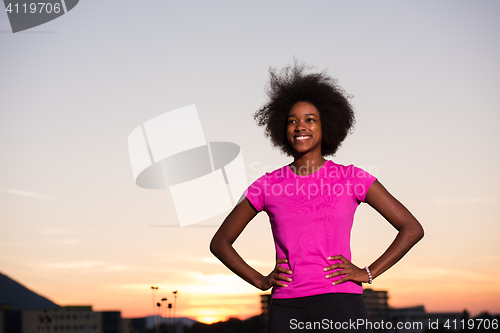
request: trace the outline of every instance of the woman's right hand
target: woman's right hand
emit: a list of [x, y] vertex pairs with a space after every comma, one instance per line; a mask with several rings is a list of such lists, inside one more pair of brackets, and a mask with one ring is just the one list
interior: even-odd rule
[[267, 276], [262, 276], [261, 286], [258, 288], [264, 291], [274, 286], [286, 287], [289, 286], [282, 281], [292, 282], [291, 278], [286, 276], [281, 273], [284, 273], [290, 275], [292, 274], [292, 271], [280, 266], [281, 263], [286, 263], [289, 261], [286, 259], [277, 259], [275, 269]]

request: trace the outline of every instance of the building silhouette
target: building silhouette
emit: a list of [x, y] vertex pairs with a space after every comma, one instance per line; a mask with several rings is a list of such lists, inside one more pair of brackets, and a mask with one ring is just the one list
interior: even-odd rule
[[389, 315], [388, 292], [384, 290], [374, 290], [370, 288], [364, 288], [362, 294], [367, 310], [369, 316], [372, 321], [377, 321], [386, 320]]
[[80, 332], [93, 333], [122, 333], [121, 324], [121, 313], [118, 311], [110, 311], [94, 312], [90, 306], [71, 306], [55, 308], [50, 310], [36, 310], [32, 309], [22, 310], [13, 310], [7, 305], [3, 305], [0, 311], [0, 333], [53, 333], [64, 333], [69, 332], [76, 333]]

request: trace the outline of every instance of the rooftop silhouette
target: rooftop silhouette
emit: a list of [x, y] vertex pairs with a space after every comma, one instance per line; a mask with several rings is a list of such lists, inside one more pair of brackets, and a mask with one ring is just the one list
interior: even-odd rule
[[12, 310], [26, 310], [53, 309], [59, 307], [59, 305], [44, 297], [32, 291], [16, 281], [5, 275], [0, 272], [0, 304], [5, 305], [10, 305]]

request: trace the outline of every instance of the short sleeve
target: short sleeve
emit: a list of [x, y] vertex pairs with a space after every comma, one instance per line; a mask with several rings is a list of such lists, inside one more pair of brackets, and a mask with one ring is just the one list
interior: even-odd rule
[[356, 198], [358, 202], [365, 202], [366, 193], [370, 187], [377, 178], [364, 170], [358, 167], [352, 166], [353, 170], [351, 175], [353, 179], [351, 179], [353, 186], [355, 198]]
[[265, 174], [259, 178], [250, 185], [244, 192], [245, 196], [256, 210], [260, 212], [264, 209], [265, 201], [265, 190], [266, 174]]

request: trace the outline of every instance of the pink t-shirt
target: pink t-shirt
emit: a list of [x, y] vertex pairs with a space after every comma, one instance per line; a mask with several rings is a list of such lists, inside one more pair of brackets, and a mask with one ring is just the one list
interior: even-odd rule
[[288, 165], [264, 175], [258, 179], [245, 190], [244, 195], [258, 211], [265, 210], [269, 217], [276, 248], [276, 258], [287, 258], [289, 263], [281, 265], [292, 271], [292, 282], [286, 282], [289, 287], [274, 287], [272, 291], [273, 298], [294, 298], [329, 293], [362, 293], [361, 284], [349, 281], [336, 285], [331, 284], [340, 277], [328, 279], [324, 278], [329, 272], [323, 272], [324, 268], [339, 261], [326, 260], [329, 256], [342, 255], [351, 261], [350, 236], [355, 211], [360, 202], [364, 202], [367, 191], [376, 178], [365, 171], [352, 165], [346, 166], [327, 160], [321, 168], [314, 173], [306, 176], [300, 176], [294, 173]]

